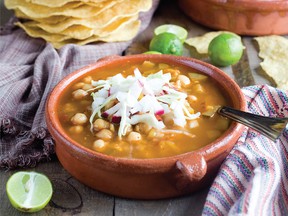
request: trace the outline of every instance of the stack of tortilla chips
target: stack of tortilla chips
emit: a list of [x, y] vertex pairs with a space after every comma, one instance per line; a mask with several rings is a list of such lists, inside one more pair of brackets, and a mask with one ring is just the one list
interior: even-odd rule
[[71, 43], [82, 45], [93, 42], [101, 41], [106, 42], [127, 41], [133, 38], [138, 33], [140, 25], [139, 14], [141, 12], [148, 11], [152, 6], [152, 0], [5, 0], [5, 6], [9, 9], [13, 9], [16, 15], [22, 21], [15, 23], [25, 30], [27, 34], [32, 37], [43, 38], [48, 42], [52, 43], [55, 48], [59, 48], [66, 44]]

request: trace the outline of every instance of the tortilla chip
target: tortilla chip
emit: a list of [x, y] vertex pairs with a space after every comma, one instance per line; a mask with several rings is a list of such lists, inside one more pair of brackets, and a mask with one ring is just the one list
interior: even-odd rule
[[29, 18], [44, 18], [52, 16], [59, 16], [59, 15], [71, 17], [85, 18], [93, 16], [96, 16], [103, 11], [110, 7], [111, 7], [117, 3], [117, 2], [112, 1], [108, 1], [104, 3], [99, 6], [92, 7], [91, 5], [88, 5], [78, 1], [79, 2], [71, 2], [64, 5], [60, 7], [52, 8], [47, 7], [26, 2], [25, 0], [6, 0], [5, 2], [5, 6], [9, 9], [17, 9], [19, 10]]
[[69, 17], [60, 15], [52, 16], [44, 18], [32, 18], [28, 16], [18, 9], [14, 9], [14, 10], [16, 17], [21, 18], [28, 20], [31, 20], [36, 21], [40, 23], [53, 24], [57, 24], [57, 23], [65, 21], [65, 20], [71, 18]]
[[[55, 7], [60, 7], [68, 3], [73, 2], [78, 2], [79, 0], [27, 0], [25, 1], [34, 4], [36, 4], [52, 8]], [[102, 3], [106, 1], [111, 1], [109, 0], [81, 0], [83, 2], [89, 4], [97, 4]], [[122, 1], [120, 0], [112, 0], [115, 1]]]
[[[17, 25], [24, 29], [25, 31], [30, 32], [29, 36], [36, 37], [40, 37], [46, 40], [47, 38], [49, 41], [54, 41], [54, 39], [49, 40], [49, 34], [52, 33], [56, 35], [64, 35], [62, 36], [64, 37], [57, 37], [59, 41], [66, 40], [67, 38], [63, 36], [67, 36], [71, 38], [79, 40], [83, 40], [88, 38], [94, 35], [96, 35], [100, 37], [105, 37], [105, 36], [110, 34], [115, 31], [123, 25], [130, 22], [137, 20], [138, 16], [137, 14], [136, 16], [126, 17], [117, 20], [102, 28], [90, 28], [86, 26], [82, 25], [72, 25], [63, 30], [58, 32], [56, 31], [49, 32], [49, 27], [48, 30], [43, 28], [41, 23], [38, 23], [34, 21], [32, 21], [20, 24], [21, 23], [17, 23]], [[50, 37], [53, 38], [55, 37]]]
[[83, 19], [71, 17], [67, 19], [52, 25], [49, 23], [42, 22], [34, 23], [34, 25], [39, 27], [44, 30], [50, 33], [59, 33], [63, 31], [71, 26], [75, 25], [79, 25], [94, 29], [98, 28], [100, 32], [102, 28], [108, 26], [116, 21], [120, 22], [122, 18], [135, 16], [141, 11], [150, 9], [149, 1], [143, 0], [130, 0], [130, 4], [128, 6], [126, 2], [122, 2], [117, 4], [110, 8], [109, 8], [96, 16], [91, 17]]
[[131, 19], [124, 23], [118, 28], [111, 31], [105, 35], [99, 36], [100, 35], [88, 34], [91, 32], [87, 32], [86, 38], [82, 38], [83, 34], [77, 35], [79, 34], [79, 30], [72, 29], [72, 33], [68, 33], [66, 28], [65, 36], [64, 34], [52, 34], [48, 33], [41, 29], [36, 27], [32, 27], [28, 25], [24, 24], [18, 22], [17, 25], [24, 29], [29, 36], [37, 38], [41, 38], [53, 44], [53, 46], [57, 49], [64, 45], [68, 43], [74, 43], [80, 45], [82, 45], [93, 42], [102, 41], [107, 42], [126, 41], [130, 40], [135, 37], [139, 29], [140, 25], [140, 21], [136, 19], [136, 20]]
[[82, 40], [70, 39], [58, 42], [51, 42], [53, 46], [57, 49], [58, 49], [67, 44], [71, 44], [84, 45], [89, 43], [98, 42], [116, 42], [127, 41], [133, 39], [136, 35], [141, 24], [139, 20], [136, 20], [129, 24], [122, 26], [114, 32], [104, 37], [100, 37], [96, 35], [93, 36], [84, 40]]
[[[218, 31], [216, 32], [209, 32], [201, 36], [195, 37], [190, 38], [186, 39], [185, 43], [196, 48], [197, 52], [200, 54], [208, 54], [208, 48], [210, 43], [214, 38], [223, 33], [229, 33], [234, 34], [234, 33], [226, 31]], [[240, 38], [241, 37], [237, 35], [237, 37], [238, 37]]]
[[57, 34], [52, 34], [48, 33], [41, 29], [37, 27], [32, 27], [26, 24], [20, 23], [22, 22], [17, 22], [16, 25], [20, 27], [30, 36], [36, 38], [41, 38], [49, 42], [56, 41], [61, 41], [66, 40], [71, 38], [68, 36]]
[[6, 8], [14, 10], [17, 17], [25, 19], [15, 24], [26, 31], [29, 36], [37, 38], [41, 38], [51, 43], [58, 48], [68, 43], [85, 44], [92, 42], [102, 41], [106, 42], [125, 41], [129, 40], [135, 37], [140, 28], [139, 13], [147, 11], [152, 7], [152, 0], [77, 0], [55, 0], [51, 1], [45, 0], [5, 0]]
[[265, 71], [266, 74], [274, 80], [278, 88], [284, 90], [288, 91], [288, 71], [287, 73], [288, 67], [288, 40], [284, 37], [276, 35], [268, 36], [256, 37], [254, 38], [257, 42], [259, 46], [259, 56], [264, 60], [260, 64], [261, 68]]

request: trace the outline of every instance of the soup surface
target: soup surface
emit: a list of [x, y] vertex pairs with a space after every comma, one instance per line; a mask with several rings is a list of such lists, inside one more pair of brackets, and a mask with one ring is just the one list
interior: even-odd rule
[[66, 133], [73, 139], [84, 146], [95, 151], [118, 157], [135, 158], [155, 158], [171, 156], [199, 149], [220, 137], [229, 126], [229, 120], [218, 115], [216, 111], [219, 106], [228, 105], [228, 102], [221, 91], [211, 78], [183, 66], [147, 61], [136, 64], [125, 64], [115, 67], [106, 67], [76, 81], [69, 86], [63, 93], [58, 109], [59, 119]]

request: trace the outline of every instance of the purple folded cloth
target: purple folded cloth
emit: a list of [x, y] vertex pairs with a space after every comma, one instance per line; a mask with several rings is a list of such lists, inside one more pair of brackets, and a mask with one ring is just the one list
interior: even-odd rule
[[[39, 162], [49, 160], [54, 153], [54, 144], [49, 133], [47, 132], [44, 114], [46, 100], [49, 93], [52, 89], [62, 78], [75, 70], [92, 63], [100, 58], [111, 55], [121, 55], [124, 50], [130, 45], [132, 41], [112, 43], [100, 43], [82, 46], [70, 44], [63, 47], [59, 50], [55, 50], [51, 44], [47, 44], [41, 39], [30, 38], [23, 30], [14, 27], [13, 19], [4, 26], [0, 28], [0, 167], [5, 168], [29, 167], [34, 166]], [[140, 14], [141, 26], [139, 33], [141, 33], [149, 24], [153, 14], [158, 5], [159, 0], [155, 0], [150, 11]]]
[[[208, 196], [203, 211], [203, 215], [247, 215], [256, 216], [284, 215], [288, 215], [288, 132], [287, 128], [275, 143], [251, 129], [247, 129], [242, 135], [222, 165], [218, 174], [209, 191]], [[246, 97], [248, 108], [250, 112], [266, 116], [288, 117], [288, 98], [287, 93], [265, 85], [263, 86], [253, 86], [244, 88], [243, 91]]]

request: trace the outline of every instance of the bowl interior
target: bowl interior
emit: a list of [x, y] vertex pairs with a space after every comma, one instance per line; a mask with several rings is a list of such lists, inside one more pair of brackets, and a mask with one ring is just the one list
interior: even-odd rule
[[[62, 95], [65, 89], [69, 86], [76, 80], [78, 80], [96, 71], [101, 72], [101, 69], [109, 67], [116, 67], [120, 65], [141, 62], [149, 60], [156, 62], [166, 63], [185, 66], [196, 70], [213, 78], [218, 84], [227, 98], [228, 98], [232, 106], [237, 109], [244, 110], [246, 106], [244, 97], [239, 87], [229, 76], [219, 69], [207, 63], [195, 59], [165, 55], [135, 55], [131, 56], [127, 56], [123, 57], [115, 56], [103, 59], [93, 64], [74, 72], [63, 79], [55, 88], [52, 92], [49, 98], [46, 111], [48, 126], [54, 135], [58, 136], [65, 144], [69, 143], [70, 147], [74, 148], [80, 155], [85, 153], [89, 159], [95, 157], [107, 160], [115, 159], [114, 157], [99, 153], [96, 152], [84, 147], [69, 137], [64, 131], [59, 120], [56, 109], [59, 104], [59, 99]], [[196, 150], [209, 159], [209, 155], [207, 149], [214, 149], [216, 153], [218, 149], [223, 149], [223, 143], [227, 138], [231, 139], [231, 134], [239, 133], [240, 127], [238, 123], [232, 123], [226, 132], [219, 138], [210, 144], [198, 150]], [[157, 161], [161, 164], [166, 158], [148, 159], [144, 160], [140, 159], [135, 159], [131, 160], [123, 158], [119, 158], [116, 160], [128, 164], [133, 163], [134, 165], [138, 163], [148, 163]], [[170, 157], [173, 164], [180, 155]], [[189, 154], [188, 152], [183, 154]]]

